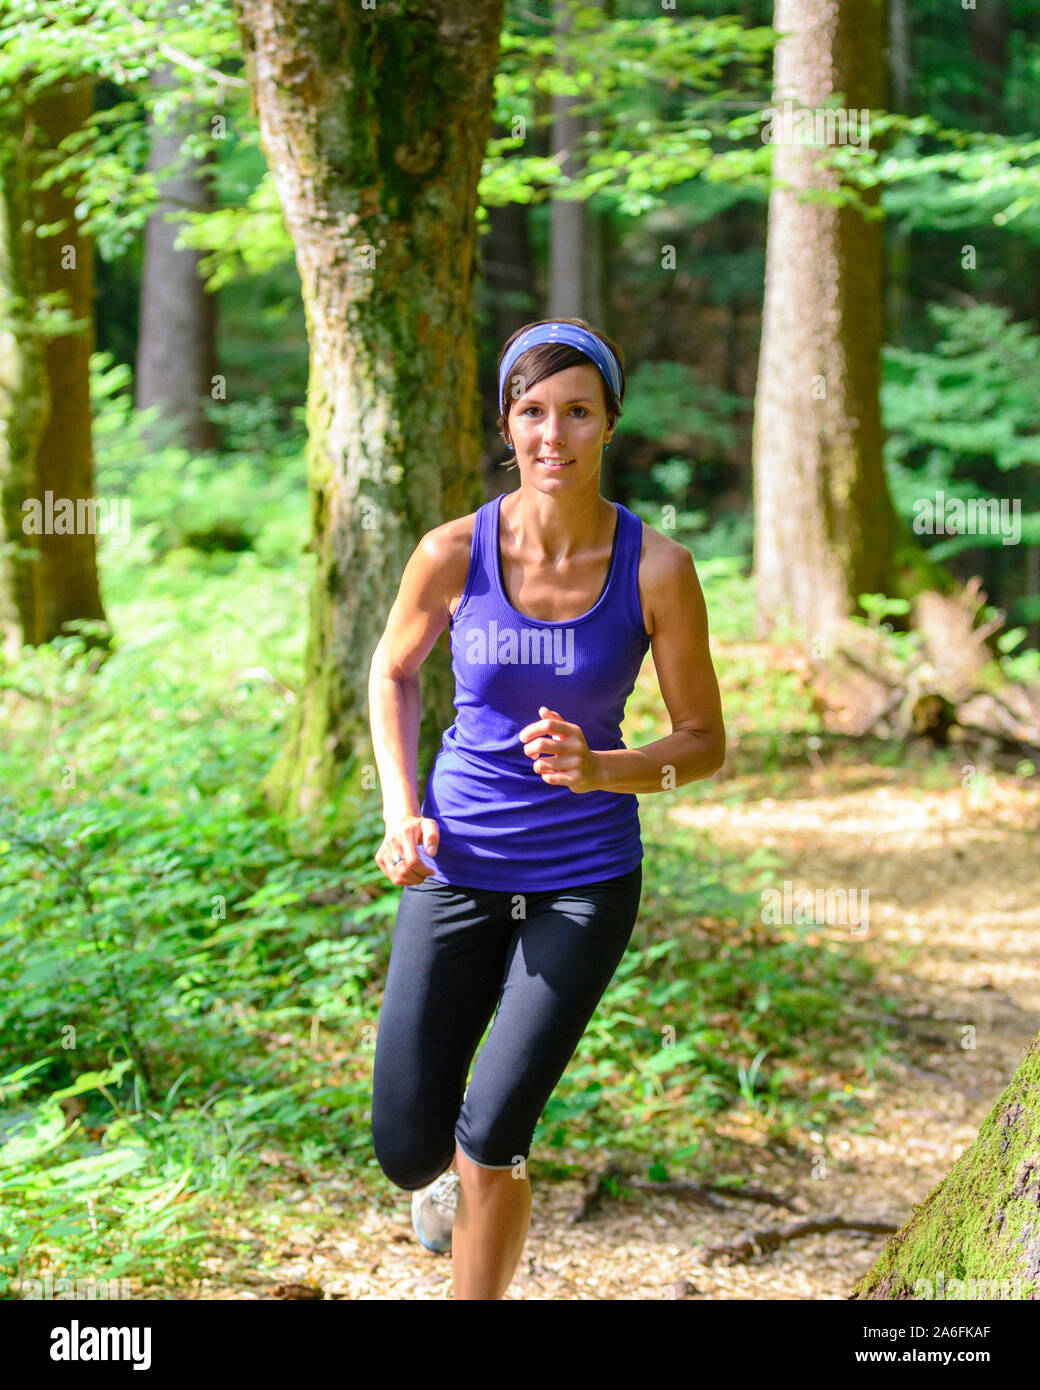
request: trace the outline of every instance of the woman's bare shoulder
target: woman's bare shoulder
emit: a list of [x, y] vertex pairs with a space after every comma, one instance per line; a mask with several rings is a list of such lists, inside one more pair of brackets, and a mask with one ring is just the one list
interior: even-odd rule
[[474, 512], [445, 522], [433, 528], [422, 537], [421, 547], [425, 555], [439, 567], [449, 567], [460, 564], [464, 556], [467, 567], [473, 537], [476, 513]]
[[686, 546], [656, 530], [644, 520], [643, 524], [639, 568], [639, 588], [646, 630], [651, 636], [654, 631], [654, 610], [662, 611], [673, 601], [683, 576], [687, 576], [694, 567], [691, 553]]
[[466, 582], [469, 567], [476, 513], [474, 512], [445, 522], [433, 528], [423, 536], [419, 548], [450, 616], [454, 614]]

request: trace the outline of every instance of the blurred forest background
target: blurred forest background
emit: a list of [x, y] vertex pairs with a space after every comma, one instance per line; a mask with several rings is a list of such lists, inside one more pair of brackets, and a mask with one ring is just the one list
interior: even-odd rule
[[[425, 10], [381, 0], [377, 7], [218, 1], [0, 5], [0, 1296], [19, 1298], [25, 1279], [63, 1270], [69, 1277], [129, 1279], [137, 1296], [242, 1296], [256, 1282], [355, 1297], [403, 1202], [381, 1179], [369, 1146], [372, 1045], [398, 895], [371, 861], [383, 832], [364, 699], [370, 657], [406, 560], [422, 533], [516, 484], [497, 430], [496, 358], [505, 339], [525, 321], [580, 314], [622, 345], [628, 395], [601, 489], [692, 550], [705, 592], [730, 739], [728, 764], [712, 782], [642, 799], [645, 897], [636, 939], [536, 1134], [535, 1189], [541, 1176], [562, 1189], [623, 1152], [643, 1180], [792, 1182], [826, 1159], [854, 1192], [875, 1178], [897, 1226], [957, 1158], [953, 1133], [913, 1176], [874, 1173], [868, 1151], [882, 1095], [899, 1091], [912, 1115], [913, 1017], [940, 1017], [954, 986], [916, 971], [955, 895], [955, 856], [993, 877], [969, 906], [991, 982], [1008, 940], [992, 936], [993, 892], [1008, 890], [1001, 932], [1021, 931], [1033, 902], [1040, 819], [1040, 17], [1029, 0], [839, 0], [825, 24], [806, 0], [475, 0], [436, 33]], [[791, 879], [873, 887], [881, 929], [862, 938], [846, 922], [769, 922], [762, 894]], [[796, 141], [770, 143], [763, 116], [786, 90], [813, 107], [869, 112], [870, 139], [831, 141], [823, 163]], [[1007, 982], [1009, 1021], [959, 1119], [974, 1135], [1036, 1033], [1040, 995]], [[440, 642], [423, 672], [422, 775], [453, 716]], [[108, 517], [98, 530], [26, 525], [27, 499], [97, 497]], [[665, 734], [666, 714], [647, 666], [628, 709], [629, 747]], [[866, 797], [829, 860], [797, 864], [828, 818], [827, 796]], [[1015, 501], [1016, 529], [921, 525], [921, 515]], [[846, 1258], [801, 1275], [792, 1296], [844, 1296]], [[964, 1057], [951, 1027], [930, 1067], [953, 1077]], [[416, 1290], [427, 1272], [385, 1267], [394, 1289]], [[977, 1247], [981, 1271], [1010, 1269], [1007, 1254]], [[886, 880], [879, 861], [892, 828], [901, 859]]]

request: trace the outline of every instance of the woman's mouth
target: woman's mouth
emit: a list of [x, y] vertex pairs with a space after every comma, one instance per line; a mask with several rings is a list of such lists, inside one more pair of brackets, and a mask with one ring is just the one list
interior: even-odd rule
[[539, 463], [548, 468], [555, 469], [560, 469], [574, 462], [574, 459], [568, 459], [543, 457], [538, 459]]

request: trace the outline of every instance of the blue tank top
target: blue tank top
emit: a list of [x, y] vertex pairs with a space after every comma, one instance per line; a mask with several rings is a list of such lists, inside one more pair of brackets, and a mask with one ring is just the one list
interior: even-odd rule
[[435, 881], [473, 888], [522, 892], [561, 889], [613, 877], [634, 869], [643, 857], [636, 795], [598, 790], [580, 794], [542, 780], [518, 737], [520, 730], [539, 719], [538, 706], [545, 705], [581, 727], [590, 750], [599, 751], [625, 747], [620, 731], [624, 710], [651, 640], [644, 627], [637, 584], [643, 521], [619, 503], [611, 559], [605, 586], [593, 607], [579, 617], [563, 621], [541, 621], [514, 610], [506, 595], [500, 562], [499, 521], [503, 493], [476, 510], [467, 582], [449, 627], [457, 718], [443, 737], [424, 795], [420, 814], [436, 819], [441, 834], [436, 856], [419, 853]]

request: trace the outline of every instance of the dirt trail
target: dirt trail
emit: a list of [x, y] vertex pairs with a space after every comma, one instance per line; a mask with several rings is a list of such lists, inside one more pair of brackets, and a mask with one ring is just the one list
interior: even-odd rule
[[[869, 887], [869, 933], [858, 946], [881, 965], [880, 989], [899, 996], [913, 1063], [859, 1090], [877, 1131], [831, 1130], [826, 1176], [813, 1179], [808, 1159], [756, 1147], [746, 1172], [763, 1186], [802, 1195], [804, 1212], [870, 1215], [901, 1224], [970, 1143], [1040, 1026], [1040, 937], [1038, 925], [1040, 786], [991, 775], [981, 791], [921, 788], [921, 768], [883, 769], [868, 764], [794, 773], [788, 795], [758, 800], [754, 785], [745, 782], [746, 800], [730, 806], [721, 798], [673, 808], [678, 823], [708, 830], [718, 846], [740, 852], [765, 844], [779, 852], [794, 887]], [[748, 1225], [791, 1219], [794, 1214], [741, 1200], [736, 1218], [674, 1200], [640, 1195], [625, 1203], [606, 1201], [590, 1219], [574, 1226], [563, 1219], [578, 1193], [578, 1184], [535, 1185], [531, 1232], [509, 1299], [845, 1299], [852, 1283], [874, 1263], [886, 1237], [840, 1234], [809, 1236], [743, 1264], [699, 1267], [692, 1258], [696, 1246], [735, 1236]], [[217, 1250], [213, 1281], [198, 1294], [212, 1298], [270, 1297], [276, 1284], [314, 1283], [329, 1297], [353, 1299], [450, 1298], [450, 1260], [423, 1252], [412, 1236], [406, 1194], [384, 1212], [362, 1206], [351, 1182], [315, 1176], [286, 1199], [276, 1233], [247, 1232], [275, 1255], [270, 1266], [249, 1274]], [[975, 1049], [962, 1047], [967, 1025], [975, 1028]]]

